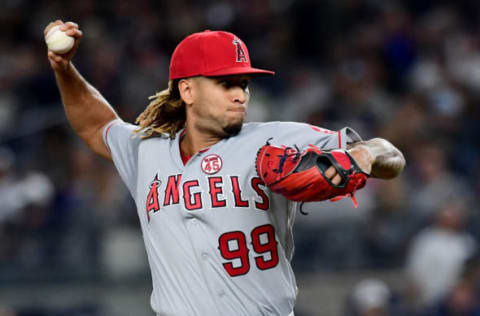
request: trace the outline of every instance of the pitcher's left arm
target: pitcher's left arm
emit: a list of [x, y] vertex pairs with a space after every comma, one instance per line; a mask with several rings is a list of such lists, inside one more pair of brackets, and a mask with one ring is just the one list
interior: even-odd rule
[[371, 177], [383, 179], [391, 179], [396, 177], [401, 173], [405, 166], [406, 162], [404, 157], [400, 150], [399, 150], [387, 140], [380, 138], [374, 138], [364, 141], [359, 141], [348, 145], [347, 148], [361, 169], [370, 174]]

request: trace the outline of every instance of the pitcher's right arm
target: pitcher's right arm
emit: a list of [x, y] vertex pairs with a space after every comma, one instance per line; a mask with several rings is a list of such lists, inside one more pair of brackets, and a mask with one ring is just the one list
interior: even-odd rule
[[104, 126], [109, 122], [119, 117], [114, 110], [101, 94], [81, 76], [72, 63], [71, 60], [79, 44], [82, 34], [76, 23], [70, 22], [64, 23], [60, 20], [51, 23], [45, 28], [44, 33], [46, 35], [52, 26], [61, 25], [60, 30], [65, 31], [67, 35], [75, 37], [75, 43], [72, 49], [68, 52], [60, 55], [48, 50], [48, 58], [55, 75], [56, 80], [60, 93], [65, 112], [69, 122], [73, 129], [88, 146], [92, 150], [97, 154], [110, 160], [112, 159], [109, 151], [103, 141], [102, 134]]

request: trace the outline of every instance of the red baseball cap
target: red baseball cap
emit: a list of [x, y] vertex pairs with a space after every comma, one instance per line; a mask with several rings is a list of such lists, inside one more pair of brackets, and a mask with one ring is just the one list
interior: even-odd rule
[[250, 59], [247, 47], [238, 37], [231, 33], [222, 31], [207, 31], [191, 34], [179, 43], [172, 55], [170, 65], [170, 72], [169, 76], [170, 80], [198, 76], [218, 76], [242, 74], [255, 74], [274, 75], [274, 71], [265, 70], [251, 67]]

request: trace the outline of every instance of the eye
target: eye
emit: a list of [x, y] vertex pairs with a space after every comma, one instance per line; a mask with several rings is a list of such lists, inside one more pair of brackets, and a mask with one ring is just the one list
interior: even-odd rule
[[246, 79], [242, 80], [235, 80], [223, 79], [218, 81], [219, 84], [226, 89], [229, 89], [233, 87], [239, 87], [243, 89], [244, 90], [246, 90], [248, 87], [250, 80]]
[[223, 87], [228, 89], [228, 88], [232, 87], [232, 85], [230, 81], [226, 80], [221, 80], [220, 83], [221, 87], [222, 85]]

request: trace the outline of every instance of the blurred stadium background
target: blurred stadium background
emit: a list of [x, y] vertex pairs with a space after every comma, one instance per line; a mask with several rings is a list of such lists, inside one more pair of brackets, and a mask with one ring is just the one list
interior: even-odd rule
[[390, 182], [373, 181], [358, 194], [360, 209], [354, 209], [350, 200], [304, 205], [307, 216], [298, 214], [295, 228], [296, 254], [293, 263], [299, 286], [296, 316], [331, 315], [359, 316], [400, 315], [480, 315], [479, 262], [476, 249], [480, 238], [479, 196], [480, 188], [480, 108], [480, 4], [475, 0], [254, 0], [98, 1], [2, 0], [0, 6], [0, 316], [89, 316], [106, 315], [131, 316], [152, 315], [149, 305], [150, 279], [134, 204], [112, 166], [89, 152], [67, 125], [52, 72], [47, 61], [42, 29], [52, 20], [77, 21], [85, 34], [74, 62], [84, 76], [103, 93], [124, 119], [132, 122], [147, 104], [147, 97], [167, 86], [169, 56], [178, 42], [187, 34], [206, 29], [224, 29], [234, 32], [248, 44], [254, 65], [277, 71], [275, 78], [259, 79], [252, 84], [249, 121], [283, 120], [304, 121], [334, 130], [349, 125], [366, 138], [381, 136], [396, 144], [406, 156], [408, 166], [401, 177]]

